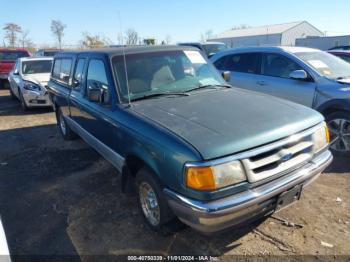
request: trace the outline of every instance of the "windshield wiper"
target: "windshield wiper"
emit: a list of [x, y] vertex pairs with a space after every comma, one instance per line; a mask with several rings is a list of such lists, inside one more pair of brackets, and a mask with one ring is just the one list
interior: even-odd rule
[[216, 89], [222, 87], [227, 88], [231, 88], [231, 86], [229, 85], [225, 85], [217, 84], [219, 85], [214, 85], [210, 84], [212, 85], [200, 85], [196, 87], [185, 91], [186, 93], [201, 89], [209, 88]]
[[152, 98], [164, 96], [187, 96], [191, 95], [186, 93], [180, 92], [166, 92], [164, 93], [155, 93], [147, 95], [142, 96], [134, 99], [132, 99], [132, 101], [136, 101], [141, 100]]

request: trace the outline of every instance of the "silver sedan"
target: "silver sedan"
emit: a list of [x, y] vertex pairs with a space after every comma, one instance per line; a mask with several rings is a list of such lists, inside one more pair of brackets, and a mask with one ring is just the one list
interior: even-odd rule
[[35, 107], [51, 107], [52, 105], [46, 87], [48, 82], [50, 78], [50, 74], [53, 60], [53, 58], [21, 58], [17, 60], [15, 65], [13, 69], [10, 73], [8, 78], [10, 85], [10, 91], [12, 98], [17, 99], [21, 102], [21, 105], [24, 110]]

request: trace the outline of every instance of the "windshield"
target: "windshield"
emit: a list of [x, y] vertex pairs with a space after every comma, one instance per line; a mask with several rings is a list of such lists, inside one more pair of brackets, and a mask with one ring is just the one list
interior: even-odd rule
[[[221, 76], [211, 64], [197, 51], [183, 51], [170, 51], [154, 52], [126, 55], [126, 62], [128, 81], [130, 92], [130, 101], [143, 97], [161, 93], [161, 94], [185, 92], [198, 86], [211, 85], [224, 85], [225, 83]], [[114, 70], [118, 84], [121, 98], [123, 102], [128, 102], [128, 94], [126, 84], [126, 78], [124, 60], [123, 56], [115, 56], [112, 60]]]
[[22, 62], [22, 73], [25, 74], [34, 74], [45, 73], [49, 73], [51, 72], [52, 60], [40, 60], [36, 61], [26, 61]]
[[215, 54], [219, 52], [227, 49], [227, 46], [224, 44], [204, 44], [202, 45], [204, 50], [208, 56], [214, 54]]
[[29, 57], [29, 54], [27, 52], [23, 51], [0, 51], [0, 60], [17, 60], [18, 58], [25, 57]]
[[297, 56], [313, 68], [319, 73], [323, 76], [333, 79], [343, 78], [350, 77], [350, 64], [335, 56], [325, 52], [307, 52], [305, 53], [296, 53], [296, 57]]

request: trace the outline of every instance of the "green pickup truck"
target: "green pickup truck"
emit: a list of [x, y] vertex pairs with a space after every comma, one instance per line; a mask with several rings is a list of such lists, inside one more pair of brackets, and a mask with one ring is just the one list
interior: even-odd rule
[[[135, 184], [141, 214], [152, 229], [160, 231], [177, 218], [194, 229], [206, 233], [218, 232], [270, 214], [298, 200], [304, 187], [316, 178], [332, 162], [332, 155], [328, 149], [329, 135], [322, 115], [309, 108], [270, 96], [228, 86], [223, 78], [199, 50], [191, 47], [165, 46], [159, 47], [132, 47], [73, 52], [63, 52], [56, 55], [48, 88], [56, 113], [59, 130], [66, 140], [79, 136], [113, 164], [122, 173], [121, 186], [126, 189]], [[230, 75], [223, 73], [226, 80]]]

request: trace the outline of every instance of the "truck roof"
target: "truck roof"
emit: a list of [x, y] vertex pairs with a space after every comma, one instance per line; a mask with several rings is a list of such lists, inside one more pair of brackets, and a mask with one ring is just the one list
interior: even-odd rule
[[175, 46], [128, 46], [124, 48], [120, 47], [106, 48], [83, 50], [63, 51], [56, 55], [56, 57], [63, 56], [69, 54], [81, 54], [88, 53], [86, 54], [96, 53], [105, 54], [109, 56], [119, 55], [123, 55], [123, 53], [127, 54], [142, 53], [148, 53], [162, 51], [174, 51], [191, 50], [198, 51], [198, 49], [193, 47], [185, 46], [177, 46], [173, 45]]

